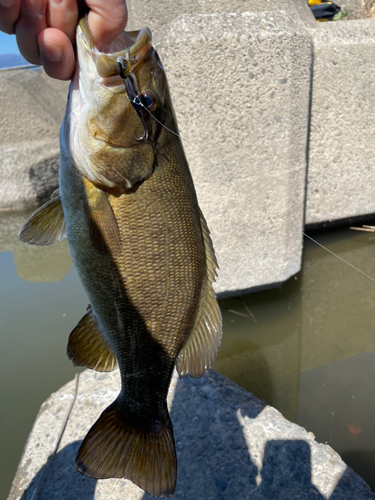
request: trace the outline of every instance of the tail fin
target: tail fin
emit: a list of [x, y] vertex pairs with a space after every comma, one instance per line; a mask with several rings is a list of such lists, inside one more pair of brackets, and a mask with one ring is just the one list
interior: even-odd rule
[[99, 479], [110, 478], [122, 478], [129, 479], [147, 493], [156, 497], [172, 496], [176, 487], [177, 464], [172, 424], [167, 409], [165, 411], [165, 423], [150, 422], [146, 429], [144, 425], [140, 426], [134, 418], [127, 417], [121, 409], [117, 399], [102, 414], [90, 430], [82, 443], [78, 453], [75, 465], [78, 471], [87, 476]]

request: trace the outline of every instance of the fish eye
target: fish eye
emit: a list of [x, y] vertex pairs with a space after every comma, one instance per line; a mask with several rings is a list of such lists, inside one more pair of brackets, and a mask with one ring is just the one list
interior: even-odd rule
[[154, 111], [157, 107], [157, 99], [155, 95], [152, 92], [148, 91], [143, 91], [142, 94], [142, 101], [144, 105], [150, 112]]

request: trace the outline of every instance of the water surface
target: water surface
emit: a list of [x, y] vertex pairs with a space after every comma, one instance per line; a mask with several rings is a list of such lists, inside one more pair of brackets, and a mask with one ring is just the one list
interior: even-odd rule
[[[374, 384], [375, 376], [375, 336], [374, 332], [375, 282], [346, 265], [310, 241], [305, 239], [303, 270], [279, 288], [220, 301], [223, 314], [224, 330], [223, 342], [214, 368], [281, 411], [285, 417], [305, 427], [316, 435], [318, 441], [329, 443], [375, 490], [375, 480], [371, 477], [375, 466]], [[87, 299], [71, 262], [66, 241], [49, 247], [39, 248], [21, 244], [17, 236], [18, 229], [27, 216], [26, 213], [0, 213], [0, 374], [2, 382], [0, 389], [0, 498], [6, 498], [29, 431], [41, 404], [48, 396], [74, 377], [75, 370], [65, 354], [68, 335], [86, 311]], [[318, 241], [368, 274], [375, 277], [375, 238], [370, 234], [341, 229], [312, 234]]]

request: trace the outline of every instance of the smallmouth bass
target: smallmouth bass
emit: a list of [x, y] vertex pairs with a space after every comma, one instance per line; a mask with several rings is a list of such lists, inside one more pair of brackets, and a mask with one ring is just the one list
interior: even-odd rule
[[[180, 138], [163, 66], [151, 40], [151, 32], [146, 28], [138, 32], [124, 32], [112, 43], [109, 54], [100, 53], [94, 46], [85, 17], [77, 27], [78, 65], [70, 88], [66, 113], [60, 132], [60, 188], [52, 194], [51, 199], [28, 219], [20, 231], [20, 240], [30, 244], [47, 245], [67, 237], [73, 261], [90, 301], [88, 310], [69, 337], [67, 352], [74, 364], [100, 371], [109, 371], [120, 365], [121, 391], [118, 397], [102, 414], [83, 440], [77, 456], [76, 467], [82, 474], [100, 479], [113, 477], [129, 479], [153, 496], [171, 496], [175, 490], [177, 469], [173, 430], [166, 403], [166, 399], [174, 367], [182, 378], [187, 374], [195, 377], [203, 375], [214, 361], [221, 341], [221, 315], [212, 286], [218, 267], [206, 222], [199, 208], [193, 183]], [[118, 57], [124, 66], [119, 70]]]

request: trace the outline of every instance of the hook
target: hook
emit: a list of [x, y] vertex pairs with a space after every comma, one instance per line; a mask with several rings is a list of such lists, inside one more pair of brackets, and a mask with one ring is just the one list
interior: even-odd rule
[[[144, 129], [142, 136], [138, 138], [133, 135], [134, 139], [138, 141], [148, 139], [148, 130], [145, 122], [143, 117], [141, 109], [143, 105], [140, 99], [139, 95], [139, 91], [136, 79], [134, 74], [130, 70], [130, 62], [123, 57], [118, 57], [116, 61], [118, 71], [119, 75], [123, 81], [127, 94], [128, 98], [139, 117], [143, 125]], [[127, 53], [128, 56], [128, 50]]]

